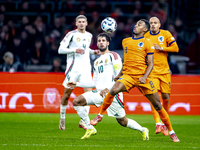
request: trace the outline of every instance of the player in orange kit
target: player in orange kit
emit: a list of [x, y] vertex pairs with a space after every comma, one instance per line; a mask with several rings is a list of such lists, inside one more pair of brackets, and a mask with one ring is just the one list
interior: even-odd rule
[[[168, 113], [170, 105], [169, 103], [170, 99], [171, 85], [171, 79], [170, 70], [167, 59], [167, 52], [178, 52], [179, 50], [178, 46], [174, 38], [169, 31], [160, 29], [161, 24], [159, 19], [157, 17], [153, 17], [149, 19], [150, 27], [150, 31], [145, 34], [145, 37], [151, 40], [154, 44], [155, 49], [154, 54], [154, 67], [151, 74], [153, 74], [152, 79], [153, 77], [153, 82], [157, 89], [160, 90], [162, 96], [163, 102], [163, 106], [164, 108], [167, 112]], [[156, 123], [156, 129], [155, 134], [162, 132], [165, 136], [169, 135], [166, 127], [160, 120], [159, 114], [157, 112], [154, 108], [152, 104], [151, 106], [152, 112], [154, 119]]]
[[[164, 108], [162, 106], [160, 102], [159, 96], [155, 87], [153, 83], [153, 80], [149, 76], [153, 68], [154, 47], [152, 42], [148, 39], [144, 38], [144, 34], [150, 29], [150, 25], [148, 21], [144, 19], [140, 19], [135, 26], [133, 33], [133, 37], [125, 38], [122, 42], [123, 47], [124, 51], [124, 60], [123, 67], [121, 71], [115, 78], [115, 84], [105, 97], [99, 115], [92, 120], [91, 121], [91, 125], [95, 125], [102, 120], [102, 118], [103, 114], [110, 105], [112, 103], [114, 96], [120, 92], [125, 92], [125, 91], [129, 92], [132, 88], [137, 87], [141, 92], [141, 93], [147, 97], [159, 114], [162, 121], [164, 122], [168, 129], [173, 142], [179, 142], [179, 140], [176, 135], [173, 129], [168, 115]], [[146, 59], [147, 57], [148, 65], [146, 65], [146, 64]]]

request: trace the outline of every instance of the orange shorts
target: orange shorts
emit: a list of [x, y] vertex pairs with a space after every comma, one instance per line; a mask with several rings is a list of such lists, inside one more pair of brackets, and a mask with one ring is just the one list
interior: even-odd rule
[[139, 82], [139, 78], [143, 76], [144, 75], [123, 75], [120, 77], [121, 78], [116, 81], [119, 82], [123, 83], [126, 88], [127, 92], [129, 92], [132, 88], [136, 87], [140, 90], [143, 95], [156, 93], [157, 91], [156, 87], [155, 87], [153, 82], [152, 79], [153, 78], [148, 77], [145, 84], [143, 84]]
[[163, 93], [169, 93], [170, 95], [171, 91], [171, 74], [169, 73], [167, 74], [158, 74], [160, 75], [154, 74], [152, 75], [153, 81], [154, 84], [159, 91]]

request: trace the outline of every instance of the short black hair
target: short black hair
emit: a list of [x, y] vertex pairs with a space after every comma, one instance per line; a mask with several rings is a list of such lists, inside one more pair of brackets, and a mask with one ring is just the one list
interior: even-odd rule
[[101, 33], [97, 36], [97, 40], [99, 37], [105, 37], [108, 42], [110, 43], [111, 39], [107, 33]]
[[144, 19], [141, 19], [139, 20], [144, 22], [147, 29], [147, 33], [150, 29], [150, 25], [148, 20]]

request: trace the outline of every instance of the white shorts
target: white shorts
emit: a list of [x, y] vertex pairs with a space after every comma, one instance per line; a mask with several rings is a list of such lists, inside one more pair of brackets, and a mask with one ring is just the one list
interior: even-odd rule
[[[109, 106], [107, 110], [108, 116], [111, 116], [119, 119], [124, 117], [126, 114], [124, 108], [123, 98], [123, 94], [121, 93], [120, 93], [115, 96], [113, 101], [111, 105]], [[94, 90], [93, 91], [87, 92], [83, 94], [82, 94], [85, 98], [88, 106], [89, 105], [96, 105], [98, 108], [101, 104], [102, 105], [104, 99], [105, 98], [100, 95], [100, 91]]]
[[65, 80], [63, 82], [63, 86], [66, 88], [70, 88], [66, 85], [68, 81], [69, 82], [79, 82], [88, 83], [86, 82], [91, 83], [92, 81], [92, 79], [91, 72], [87, 71], [83, 72], [85, 71], [81, 72], [77, 72], [73, 71], [72, 73], [72, 71], [70, 72], [65, 75]]

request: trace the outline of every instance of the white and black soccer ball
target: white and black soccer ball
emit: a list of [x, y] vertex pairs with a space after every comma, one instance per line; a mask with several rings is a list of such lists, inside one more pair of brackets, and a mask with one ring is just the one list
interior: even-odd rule
[[112, 17], [109, 17], [105, 18], [103, 21], [102, 19], [101, 26], [102, 30], [108, 33], [110, 33], [114, 32], [117, 28], [117, 24], [115, 20], [116, 19], [110, 18]]

